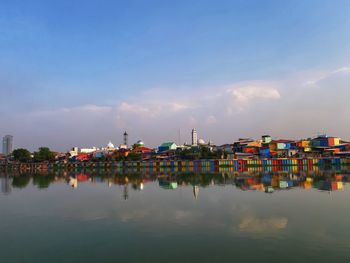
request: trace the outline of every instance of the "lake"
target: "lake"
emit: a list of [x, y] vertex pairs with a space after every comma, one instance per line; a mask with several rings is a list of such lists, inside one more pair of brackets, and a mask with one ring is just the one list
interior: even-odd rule
[[350, 188], [347, 183], [350, 178], [348, 171], [329, 171], [310, 172], [212, 173], [131, 173], [95, 172], [35, 174], [1, 174], [0, 179], [1, 183], [0, 206], [0, 242], [1, 262], [187, 262], [337, 262], [350, 260]]

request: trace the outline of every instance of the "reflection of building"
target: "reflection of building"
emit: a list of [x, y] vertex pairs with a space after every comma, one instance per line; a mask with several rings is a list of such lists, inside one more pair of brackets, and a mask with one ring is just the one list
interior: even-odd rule
[[193, 192], [195, 199], [198, 199], [199, 191], [199, 186], [193, 186]]
[[172, 190], [177, 188], [178, 186], [177, 182], [171, 181], [167, 179], [159, 179], [159, 186], [164, 189], [168, 189]]
[[5, 194], [9, 194], [11, 192], [10, 179], [8, 175], [4, 175], [6, 176], [2, 176], [0, 177], [1, 185], [1, 192]]
[[125, 184], [123, 190], [123, 194], [124, 200], [127, 200], [129, 196], [128, 191], [128, 184]]
[[69, 181], [69, 185], [73, 188], [77, 188], [78, 186], [78, 180], [76, 178], [72, 177], [70, 177]]
[[3, 137], [3, 153], [4, 155], [8, 155], [12, 153], [13, 149], [13, 136], [9, 135], [7, 135]]

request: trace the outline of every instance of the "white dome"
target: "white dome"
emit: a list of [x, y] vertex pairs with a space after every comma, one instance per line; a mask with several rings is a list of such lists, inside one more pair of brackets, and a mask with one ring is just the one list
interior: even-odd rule
[[198, 144], [202, 145], [206, 143], [205, 142], [203, 139], [199, 139], [198, 142]]
[[115, 148], [113, 143], [110, 141], [107, 146], [107, 148], [111, 149]]
[[144, 145], [143, 141], [141, 140], [139, 140], [139, 142], [138, 140], [136, 144], [139, 145]]

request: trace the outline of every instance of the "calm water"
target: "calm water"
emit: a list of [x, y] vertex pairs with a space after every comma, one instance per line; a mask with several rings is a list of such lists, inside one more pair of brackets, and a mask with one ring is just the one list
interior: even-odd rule
[[0, 250], [1, 262], [187, 262], [328, 262], [337, 261], [350, 262], [350, 188], [347, 184], [349, 174], [342, 172], [319, 172], [311, 174], [302, 173], [258, 174], [153, 174], [93, 174], [1, 175], [0, 214]]

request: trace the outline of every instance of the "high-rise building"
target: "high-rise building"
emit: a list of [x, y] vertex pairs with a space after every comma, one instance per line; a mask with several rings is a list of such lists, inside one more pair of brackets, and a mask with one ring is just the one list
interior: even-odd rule
[[198, 141], [196, 129], [194, 127], [192, 130], [192, 146], [197, 146], [198, 145]]
[[4, 155], [8, 155], [12, 153], [13, 149], [13, 136], [9, 135], [7, 135], [3, 137], [3, 153]]

